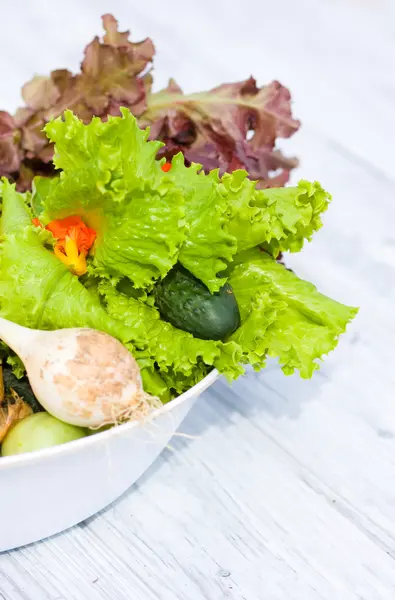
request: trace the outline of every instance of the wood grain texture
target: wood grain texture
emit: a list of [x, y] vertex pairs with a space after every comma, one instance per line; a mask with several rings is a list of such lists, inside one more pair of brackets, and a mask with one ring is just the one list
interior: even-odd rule
[[261, 84], [275, 77], [292, 89], [296, 113], [303, 121], [303, 128], [284, 148], [302, 158], [302, 166], [294, 176], [318, 179], [335, 197], [315, 243], [288, 260], [301, 276], [312, 280], [322, 291], [348, 303], [361, 306], [360, 314], [341, 343], [311, 382], [285, 377], [274, 363], [259, 375], [251, 373], [230, 388], [221, 380], [196, 405], [181, 429], [193, 439], [178, 438], [134, 488], [102, 514], [49, 541], [0, 556], [0, 600], [224, 600], [391, 600], [395, 597], [395, 427], [393, 350], [395, 337], [395, 176], [393, 172], [395, 128], [395, 3], [391, 0], [280, 0], [276, 2], [244, 0], [233, 5], [215, 0], [194, 5], [177, 0], [167, 4], [150, 0], [141, 3], [85, 1], [80, 9], [76, 0], [61, 3], [42, 0], [30, 3], [17, 0], [2, 7], [0, 70], [2, 108], [13, 109], [19, 102], [19, 88], [34, 72], [45, 73], [55, 67], [77, 68], [83, 46], [100, 28], [99, 16], [110, 8], [125, 28], [131, 28], [136, 39], [150, 34], [157, 44], [156, 79], [159, 87], [171, 74], [189, 92], [255, 74]]

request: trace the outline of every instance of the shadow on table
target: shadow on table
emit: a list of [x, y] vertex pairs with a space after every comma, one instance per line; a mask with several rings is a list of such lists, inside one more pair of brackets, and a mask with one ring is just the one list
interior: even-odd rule
[[200, 436], [207, 427], [216, 427], [225, 428], [233, 423], [233, 416], [238, 415], [250, 420], [263, 413], [267, 413], [268, 418], [273, 419], [284, 418], [297, 419], [303, 411], [303, 406], [319, 398], [322, 386], [329, 381], [331, 374], [329, 367], [315, 373], [312, 380], [302, 380], [298, 374], [285, 377], [280, 367], [274, 363], [270, 363], [266, 369], [258, 373], [249, 369], [246, 375], [229, 385], [224, 378], [220, 378], [198, 401], [194, 409], [190, 412], [182, 425], [183, 433], [193, 436]]
[[303, 410], [303, 406], [319, 398], [322, 386], [331, 378], [331, 367], [327, 365], [315, 374], [312, 380], [302, 380], [298, 374], [286, 378], [276, 363], [269, 362], [268, 367], [263, 371], [256, 373], [249, 369], [246, 375], [230, 385], [222, 377], [198, 399], [195, 405], [183, 422], [179, 431], [171, 441], [171, 449], [165, 449], [149, 469], [143, 474], [137, 482], [109, 507], [78, 525], [84, 528], [109, 509], [114, 508], [124, 500], [126, 496], [138, 488], [143, 487], [145, 482], [162, 469], [166, 463], [171, 462], [180, 452], [184, 452], [198, 438], [202, 436], [207, 429], [219, 428], [223, 430], [232, 425], [236, 417], [241, 416], [249, 420], [253, 420], [259, 415], [266, 412], [268, 419], [286, 418], [297, 419]]
[[209, 428], [225, 430], [240, 416], [251, 421], [266, 412], [268, 419], [277, 419], [282, 418], [297, 419], [303, 411], [303, 406], [318, 400], [321, 394], [322, 387], [329, 382], [332, 372], [331, 366], [327, 364], [314, 374], [312, 380], [302, 380], [298, 374], [285, 377], [279, 366], [273, 361], [268, 364], [267, 368], [259, 373], [255, 373], [252, 369], [248, 369], [246, 375], [230, 385], [222, 377], [198, 399], [195, 405], [182, 423], [178, 433], [171, 441], [171, 449], [165, 449], [161, 455], [140, 479], [137, 485], [143, 485], [145, 481], [162, 468], [165, 463], [171, 461], [175, 454], [182, 452]]

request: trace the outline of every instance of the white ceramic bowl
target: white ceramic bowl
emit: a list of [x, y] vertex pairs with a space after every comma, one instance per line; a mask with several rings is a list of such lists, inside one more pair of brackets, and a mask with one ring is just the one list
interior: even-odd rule
[[[150, 420], [143, 424], [132, 422], [77, 441], [32, 453], [0, 458], [0, 552], [22, 546], [60, 532], [88, 518], [114, 501], [140, 477], [164, 449], [195, 401], [219, 376], [214, 369], [204, 380], [171, 402], [155, 412]], [[28, 502], [29, 510], [25, 509]]]

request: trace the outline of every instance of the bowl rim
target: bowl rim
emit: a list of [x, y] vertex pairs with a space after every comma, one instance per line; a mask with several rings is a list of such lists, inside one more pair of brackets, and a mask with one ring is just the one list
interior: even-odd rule
[[17, 454], [12, 456], [0, 457], [0, 473], [6, 469], [34, 462], [38, 462], [42, 459], [48, 459], [59, 454], [67, 454], [81, 450], [86, 447], [101, 443], [117, 435], [121, 435], [158, 417], [170, 412], [175, 408], [187, 400], [192, 396], [199, 396], [209, 387], [214, 383], [219, 376], [218, 370], [214, 368], [211, 372], [199, 382], [182, 394], [151, 413], [146, 421], [131, 421], [101, 432], [62, 444], [26, 453]]

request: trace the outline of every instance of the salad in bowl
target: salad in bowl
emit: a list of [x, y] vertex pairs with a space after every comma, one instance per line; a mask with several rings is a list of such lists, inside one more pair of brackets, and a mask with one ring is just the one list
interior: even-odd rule
[[[111, 15], [103, 16], [104, 39], [96, 38], [87, 46], [79, 73], [58, 68], [47, 77], [36, 76], [21, 89], [25, 105], [13, 115], [0, 110], [0, 339], [0, 469], [0, 514], [5, 515], [0, 527], [0, 552], [41, 539], [70, 527], [104, 508], [135, 482], [165, 448], [198, 396], [222, 374], [231, 383], [249, 367], [261, 371], [269, 358], [277, 359], [286, 376], [296, 372], [309, 379], [326, 353], [331, 352], [357, 311], [319, 293], [313, 284], [301, 279], [283, 264], [283, 253], [300, 251], [318, 229], [332, 197], [318, 183], [301, 180], [296, 186], [286, 186], [297, 160], [283, 155], [275, 140], [290, 137], [301, 125], [292, 115], [289, 90], [276, 80], [259, 88], [254, 78], [224, 84], [205, 92], [185, 94], [172, 78], [165, 89], [153, 92], [151, 67], [156, 49], [149, 38], [133, 43]], [[126, 412], [100, 405], [111, 383], [105, 376], [108, 354], [100, 344], [105, 337], [133, 368], [134, 386], [144, 403], [130, 402]], [[64, 350], [61, 340], [87, 329], [94, 331], [97, 347], [80, 346], [73, 368], [79, 395], [70, 402], [71, 380], [59, 377], [56, 386], [41, 387]], [[26, 356], [29, 345], [30, 356], [46, 357], [34, 381]], [[93, 388], [85, 389], [83, 383], [89, 359], [97, 376]], [[48, 354], [47, 338], [58, 340], [52, 355]], [[20, 337], [16, 345], [7, 333], [13, 331]]]
[[[286, 376], [297, 370], [304, 379], [312, 376], [320, 359], [336, 346], [338, 338], [357, 311], [319, 293], [313, 284], [300, 279], [277, 259], [283, 251], [298, 252], [322, 225], [321, 216], [330, 203], [330, 195], [316, 182], [300, 181], [297, 186], [259, 189], [244, 169], [221, 174], [218, 168], [205, 173], [200, 164], [186, 165], [181, 152], [170, 160], [157, 158], [163, 143], [149, 140], [149, 129], [142, 130], [128, 108], [121, 108], [121, 116], [102, 120], [95, 116], [87, 125], [70, 110], [45, 125], [45, 133], [54, 147], [54, 177], [35, 176], [32, 191], [21, 193], [4, 177], [0, 189], [2, 203], [0, 255], [0, 317], [29, 328], [45, 330], [86, 327], [104, 332], [120, 341], [137, 361], [143, 388], [154, 407], [168, 403], [203, 380], [214, 369], [231, 381], [243, 374], [247, 364], [260, 371], [269, 357], [277, 358]], [[62, 427], [56, 418], [34, 414], [41, 411], [40, 399], [18, 391], [17, 383], [4, 398], [0, 428], [3, 456], [37, 449], [89, 434], [89, 430], [119, 424], [123, 420], [115, 415], [113, 423], [81, 421], [82, 429], [73, 418]], [[17, 378], [23, 375], [23, 362], [4, 346], [5, 360]], [[59, 434], [47, 435], [53, 427]], [[30, 443], [30, 429], [35, 442]]]

